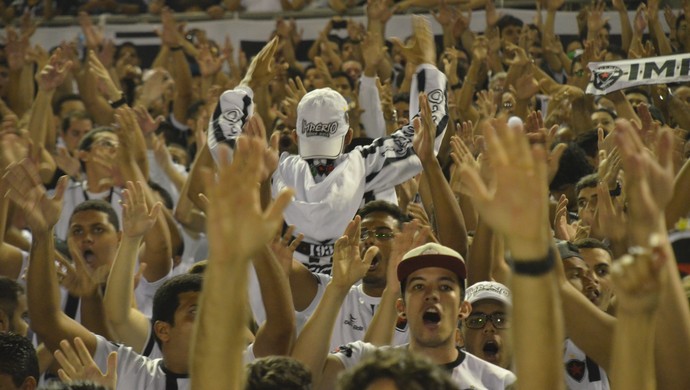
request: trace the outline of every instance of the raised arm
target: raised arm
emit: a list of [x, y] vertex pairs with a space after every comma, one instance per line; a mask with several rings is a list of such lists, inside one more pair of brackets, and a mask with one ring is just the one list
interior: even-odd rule
[[[209, 196], [208, 231], [210, 253], [192, 346], [192, 359], [191, 368], [192, 388], [211, 388], [221, 383], [233, 390], [243, 388], [244, 369], [241, 356], [245, 346], [243, 338], [236, 336], [242, 333], [247, 323], [247, 276], [250, 259], [258, 254], [277, 231], [282, 220], [282, 212], [289, 202], [292, 195], [290, 191], [282, 192], [266, 211], [262, 211], [259, 198], [258, 183], [263, 160], [264, 143], [255, 138], [239, 137], [236, 151], [238, 158], [232, 165], [228, 161], [229, 147], [221, 145], [218, 181], [213, 180], [208, 173], [205, 178]], [[227, 285], [232, 285], [237, 295], [228, 299]], [[226, 238], [235, 237], [231, 242]]]
[[103, 301], [107, 320], [113, 331], [116, 340], [125, 344], [140, 352], [144, 351], [151, 328], [151, 324], [144, 314], [132, 306], [134, 291], [134, 276], [138, 253], [143, 237], [153, 226], [160, 211], [160, 203], [156, 204], [149, 213], [144, 193], [143, 183], [139, 182], [135, 184], [128, 182], [127, 187], [123, 192], [123, 219], [122, 223], [123, 233], [118, 251], [110, 271]]
[[[546, 152], [541, 145], [530, 147], [526, 136], [508, 128], [504, 120], [492, 120], [492, 126], [487, 127], [485, 134], [494, 180], [491, 187], [487, 187], [476, 168], [469, 166], [463, 168], [462, 173], [466, 179], [476, 207], [487, 223], [496, 233], [505, 237], [506, 249], [510, 251], [514, 264], [514, 270], [511, 289], [514, 303], [513, 318], [514, 341], [517, 375], [522, 389], [563, 388], [562, 343], [564, 336], [560, 301], [556, 288], [555, 274], [553, 270], [554, 256], [550, 249], [551, 238], [548, 211], [548, 198]], [[538, 319], [536, 330], [533, 320]]]
[[67, 177], [60, 178], [54, 198], [49, 198], [38, 176], [36, 164], [28, 158], [10, 166], [3, 177], [3, 181], [9, 188], [8, 196], [22, 209], [33, 236], [30, 256], [31, 260], [27, 277], [27, 298], [32, 329], [52, 352], [59, 347], [60, 340], [78, 337], [82, 338], [90, 353], [96, 350], [96, 337], [84, 327], [64, 314], [60, 307], [60, 295], [54, 258], [53, 227], [58, 220], [62, 209], [62, 198], [67, 185]]
[[455, 250], [466, 257], [467, 252], [467, 233], [463, 215], [448, 182], [445, 178], [438, 160], [434, 154], [435, 125], [432, 119], [432, 112], [426, 95], [420, 95], [419, 102], [421, 115], [413, 121], [415, 130], [414, 145], [415, 151], [422, 163], [425, 177], [428, 182], [434, 207], [434, 213], [439, 239], [442, 244]]
[[373, 258], [378, 252], [378, 247], [371, 246], [361, 259], [359, 245], [361, 219], [358, 215], [348, 226], [343, 236], [336, 241], [333, 259], [333, 277], [327, 286], [323, 296], [314, 312], [305, 325], [296, 342], [291, 356], [304, 363], [312, 373], [312, 382], [315, 389], [330, 389], [334, 388], [336, 378], [338, 373], [344, 369], [343, 364], [336, 358], [328, 355], [328, 349], [338, 313], [345, 298], [352, 285], [363, 277], [370, 265]]

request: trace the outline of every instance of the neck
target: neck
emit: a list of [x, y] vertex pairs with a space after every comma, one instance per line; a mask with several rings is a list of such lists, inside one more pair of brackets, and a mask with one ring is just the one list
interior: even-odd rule
[[181, 355], [168, 352], [167, 354], [165, 350], [162, 350], [165, 368], [170, 372], [174, 374], [181, 375], [187, 375], [189, 371], [189, 365], [186, 357], [182, 358]]
[[108, 190], [113, 186], [109, 180], [104, 180], [105, 176], [103, 175], [95, 169], [86, 169], [86, 190], [93, 193], [98, 193]]
[[363, 282], [362, 285], [362, 291], [367, 295], [371, 297], [381, 297], [385, 288], [385, 284], [384, 286], [380, 286], [376, 284], [374, 284]]
[[433, 347], [428, 347], [420, 345], [414, 338], [410, 338], [410, 350], [423, 355], [430, 359], [434, 364], [441, 365], [454, 362], [458, 357], [458, 350], [452, 337], [448, 341], [441, 345]]

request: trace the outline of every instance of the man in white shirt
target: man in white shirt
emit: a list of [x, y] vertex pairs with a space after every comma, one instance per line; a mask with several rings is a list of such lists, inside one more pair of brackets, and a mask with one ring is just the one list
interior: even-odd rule
[[[348, 103], [341, 95], [328, 87], [311, 91], [302, 98], [297, 108], [297, 126], [295, 134], [300, 155], [281, 154], [277, 168], [271, 175], [272, 196], [289, 187], [295, 190], [294, 200], [284, 212], [285, 223], [296, 226], [295, 232], [304, 234], [303, 246], [294, 255], [314, 272], [330, 273], [333, 244], [351, 220], [364, 200], [373, 200], [373, 194], [388, 190], [422, 172], [422, 165], [412, 146], [414, 128], [410, 125], [403, 127], [388, 137], [382, 137], [365, 147], [359, 146], [349, 153], [343, 153], [344, 148], [352, 139], [353, 133], [348, 124]], [[421, 17], [417, 17], [412, 21], [416, 45], [409, 49], [408, 60], [415, 66], [416, 74], [412, 81], [410, 97], [410, 112], [419, 112], [418, 98], [421, 93], [425, 93], [432, 108], [434, 152], [438, 152], [448, 122], [447, 107], [447, 78], [435, 66], [435, 49], [428, 21]], [[267, 45], [254, 59], [245, 78], [238, 87], [222, 94], [218, 106], [211, 120], [208, 132], [208, 147], [217, 160], [216, 151], [218, 143], [233, 143], [254, 111], [253, 90], [266, 75], [277, 45], [277, 39]]]

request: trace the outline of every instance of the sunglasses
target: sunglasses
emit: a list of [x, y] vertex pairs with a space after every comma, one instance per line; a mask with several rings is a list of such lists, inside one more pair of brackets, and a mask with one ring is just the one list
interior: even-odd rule
[[475, 329], [483, 329], [486, 325], [488, 321], [491, 321], [493, 325], [496, 329], [506, 329], [510, 327], [510, 325], [506, 313], [494, 313], [489, 315], [482, 313], [473, 313], [465, 320], [465, 324], [468, 328]]

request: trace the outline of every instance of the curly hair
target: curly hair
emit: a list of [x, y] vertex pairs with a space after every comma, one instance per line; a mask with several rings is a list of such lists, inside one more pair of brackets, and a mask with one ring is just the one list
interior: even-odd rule
[[283, 356], [271, 356], [264, 358], [258, 359], [251, 363], [247, 367], [247, 382], [245, 388], [247, 390], [270, 390], [274, 389], [289, 390], [311, 390], [311, 374], [305, 365], [294, 359]]

